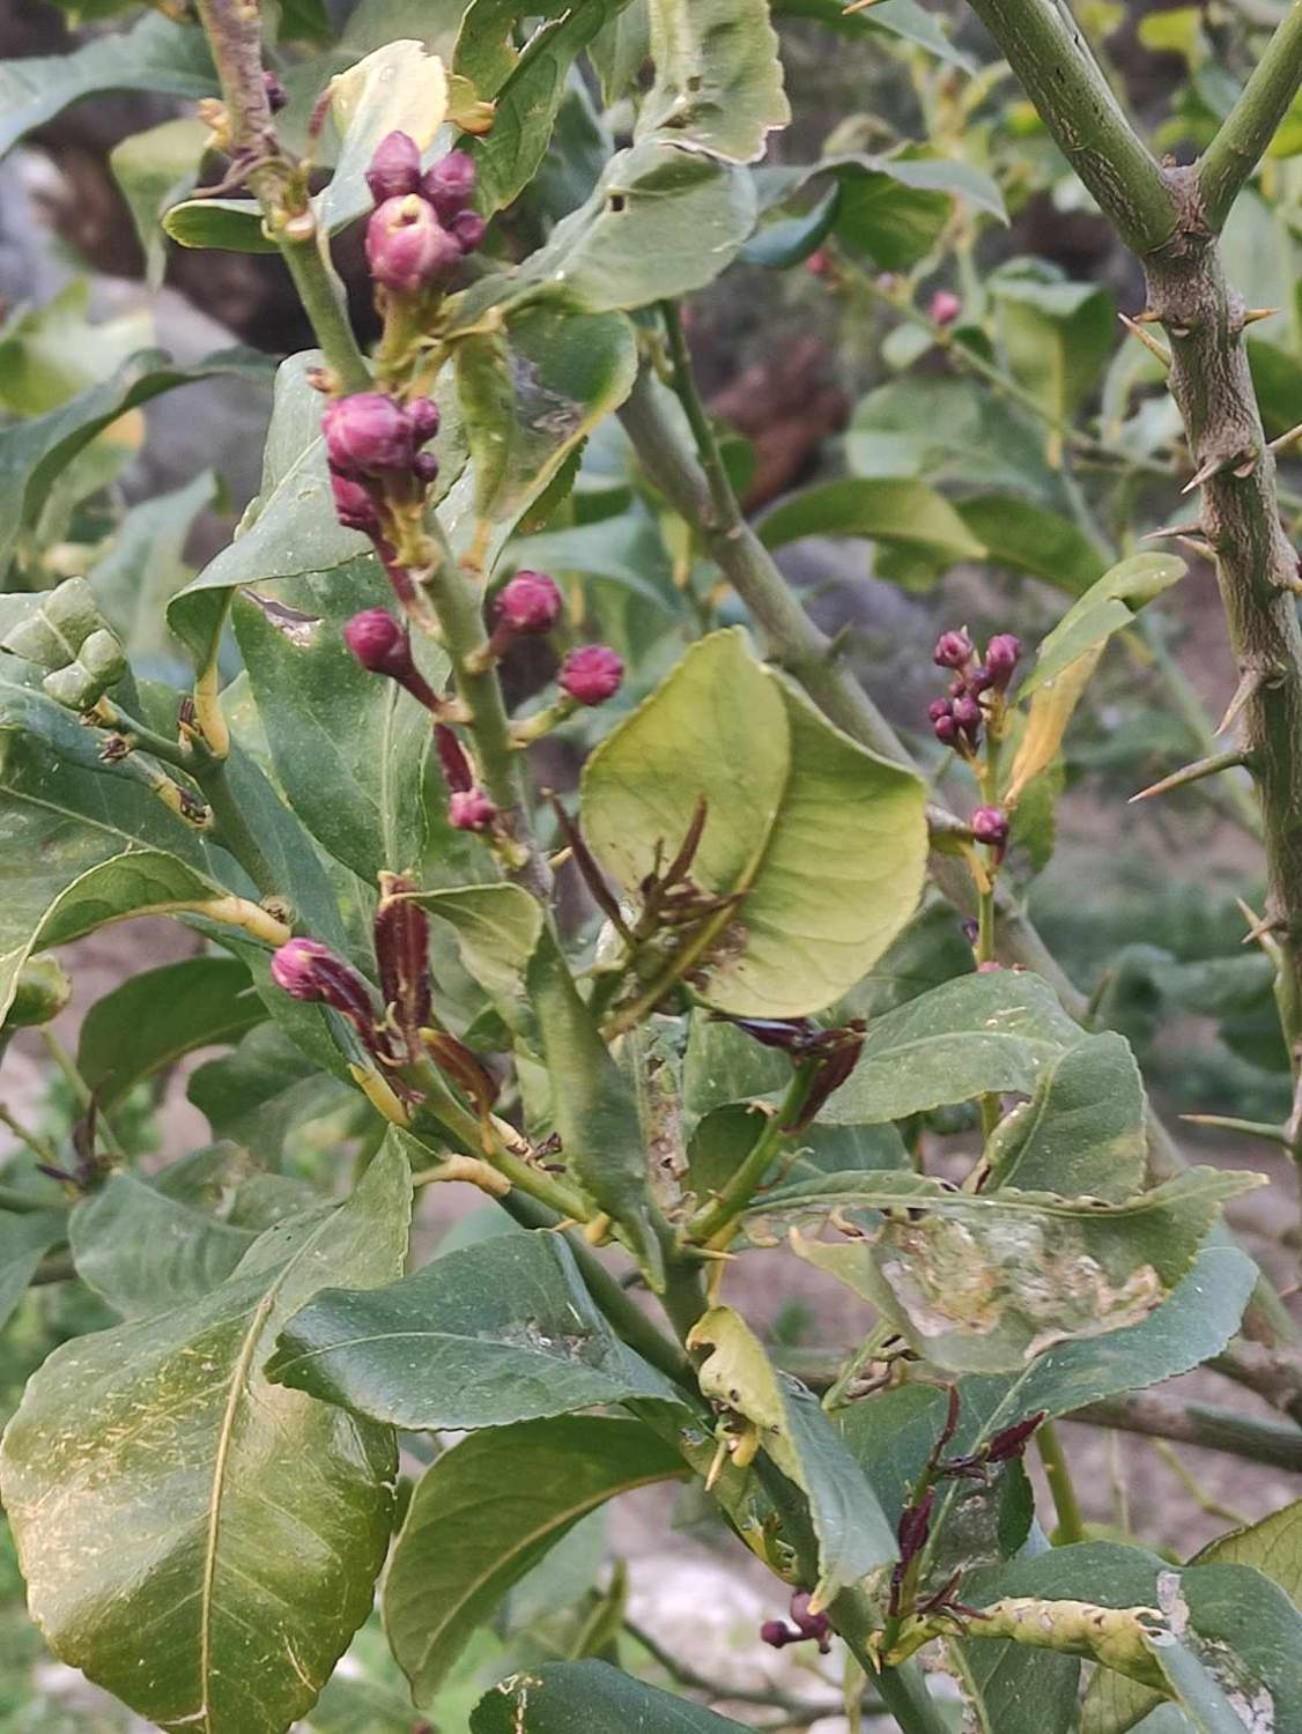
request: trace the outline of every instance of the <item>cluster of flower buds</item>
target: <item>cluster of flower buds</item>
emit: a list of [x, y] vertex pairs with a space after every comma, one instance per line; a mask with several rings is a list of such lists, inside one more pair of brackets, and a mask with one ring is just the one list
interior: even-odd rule
[[943, 631], [935, 644], [933, 662], [954, 672], [947, 696], [933, 701], [928, 710], [935, 739], [969, 757], [978, 747], [989, 704], [1006, 693], [1021, 654], [1020, 640], [1010, 634], [997, 634], [988, 641], [984, 660], [977, 660], [975, 648], [965, 629]]
[[810, 1613], [810, 1595], [803, 1590], [792, 1595], [789, 1608], [791, 1625], [782, 1620], [765, 1621], [760, 1628], [760, 1640], [770, 1647], [781, 1649], [791, 1644], [806, 1641], [817, 1641], [820, 1655], [830, 1653], [833, 1633], [830, 1621], [826, 1613]]
[[56, 587], [0, 641], [0, 648], [46, 669], [42, 689], [58, 704], [83, 713], [92, 710], [110, 687], [119, 682], [128, 670], [122, 645], [101, 614], [91, 587], [84, 578], [69, 578]]
[[982, 806], [975, 810], [969, 823], [974, 840], [992, 849], [996, 862], [1002, 860], [1009, 839], [1010, 827], [1006, 812], [999, 806]]
[[408, 134], [396, 130], [380, 142], [365, 176], [375, 204], [366, 232], [366, 255], [373, 280], [391, 294], [410, 297], [442, 285], [463, 257], [481, 244], [485, 230], [484, 219], [470, 207], [477, 174], [473, 160], [463, 152], [451, 151], [426, 171], [422, 171], [419, 148]]

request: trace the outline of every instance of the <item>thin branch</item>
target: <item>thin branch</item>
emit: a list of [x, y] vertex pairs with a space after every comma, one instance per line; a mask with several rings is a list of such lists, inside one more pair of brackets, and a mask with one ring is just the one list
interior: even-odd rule
[[1147, 1393], [1098, 1401], [1073, 1412], [1068, 1419], [1220, 1451], [1251, 1461], [1294, 1472], [1302, 1471], [1302, 1430], [1290, 1423], [1248, 1417], [1227, 1409], [1200, 1404], [1183, 1405], [1174, 1400]]
[[986, 25], [1073, 168], [1130, 247], [1142, 256], [1162, 248], [1176, 231], [1177, 213], [1159, 165], [1134, 129], [1067, 8], [1048, 0], [972, 0], [973, 9]]
[[1234, 105], [1201, 159], [1199, 177], [1204, 215], [1212, 230], [1219, 233], [1241, 188], [1252, 175], [1302, 85], [1302, 0], [1294, 0]]

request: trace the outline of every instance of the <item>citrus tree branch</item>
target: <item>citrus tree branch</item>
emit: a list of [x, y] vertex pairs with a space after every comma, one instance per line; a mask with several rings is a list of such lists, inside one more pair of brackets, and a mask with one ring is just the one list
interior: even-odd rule
[[1198, 169], [1204, 214], [1211, 229], [1219, 233], [1241, 188], [1251, 176], [1302, 85], [1302, 0], [1294, 0], [1228, 116], [1205, 152]]
[[1069, 162], [1128, 245], [1140, 255], [1157, 250], [1169, 241], [1176, 228], [1176, 211], [1160, 167], [1130, 122], [1066, 6], [1050, 0], [972, 0], [973, 9], [989, 30]]

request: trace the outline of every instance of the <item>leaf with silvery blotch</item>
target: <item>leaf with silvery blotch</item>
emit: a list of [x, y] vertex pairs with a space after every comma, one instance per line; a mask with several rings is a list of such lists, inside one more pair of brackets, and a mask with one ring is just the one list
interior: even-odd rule
[[793, 1250], [879, 1306], [928, 1361], [959, 1371], [1008, 1371], [1065, 1338], [1081, 1338], [1133, 1326], [1158, 1307], [1189, 1269], [1224, 1200], [1263, 1183], [1261, 1175], [1190, 1169], [1169, 1182], [1121, 1203], [1004, 1189], [990, 1194], [969, 1194], [927, 1177], [885, 1173], [835, 1174], [775, 1190], [751, 1216], [809, 1215], [811, 1211], [874, 1211], [882, 1218], [858, 1240], [825, 1243], [793, 1233]]
[[54, 1653], [165, 1730], [202, 1729], [204, 1734], [279, 1734], [312, 1704], [372, 1604], [374, 1580], [387, 1549], [394, 1512], [395, 1448], [391, 1432], [267, 1382], [262, 1371], [281, 1323], [330, 1279], [375, 1285], [397, 1277], [406, 1253], [411, 1191], [406, 1161], [388, 1148], [377, 1157], [348, 1202], [265, 1231], [221, 1286], [175, 1310], [66, 1343], [31, 1380], [0, 1448], [0, 1491], [16, 1540], [32, 1612]]

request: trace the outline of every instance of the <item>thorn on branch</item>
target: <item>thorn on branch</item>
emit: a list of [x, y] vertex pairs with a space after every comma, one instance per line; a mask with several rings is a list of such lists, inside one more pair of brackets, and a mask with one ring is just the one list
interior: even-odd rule
[[1226, 770], [1247, 766], [1251, 761], [1251, 755], [1243, 750], [1233, 750], [1205, 758], [1184, 767], [1130, 797], [1131, 805], [1191, 784]]
[[1139, 321], [1124, 314], [1119, 314], [1119, 318], [1129, 334], [1133, 336], [1158, 359], [1164, 369], [1169, 370], [1172, 364], [1172, 355], [1168, 346], [1145, 329]]
[[1247, 704], [1265, 684], [1265, 677], [1260, 669], [1250, 668], [1244, 672], [1221, 720], [1215, 731], [1218, 736], [1227, 733], [1237, 720]]
[[1300, 423], [1268, 443], [1266, 449], [1272, 453], [1281, 453], [1294, 443], [1302, 439], [1302, 423]]

